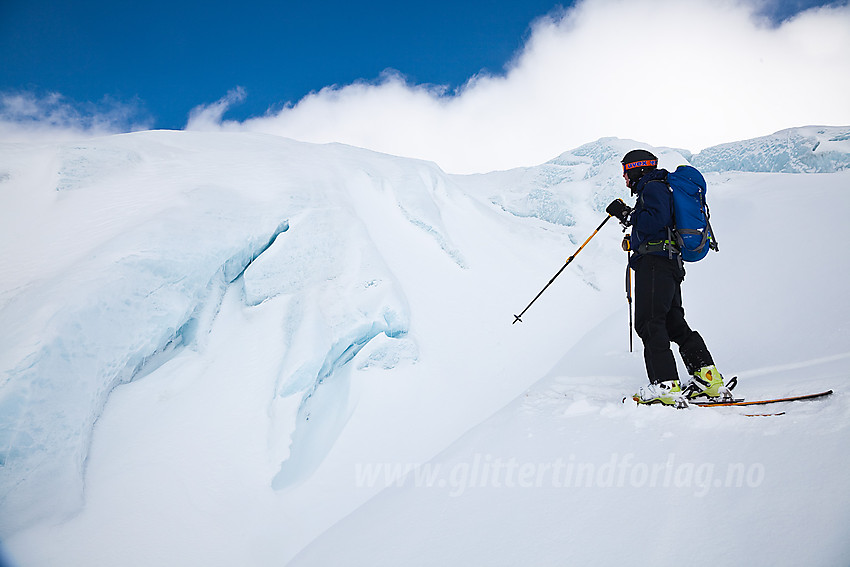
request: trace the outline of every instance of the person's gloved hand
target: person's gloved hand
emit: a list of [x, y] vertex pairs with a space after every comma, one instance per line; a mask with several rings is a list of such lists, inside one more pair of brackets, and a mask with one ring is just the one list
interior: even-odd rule
[[623, 202], [622, 199], [616, 199], [610, 203], [606, 209], [606, 212], [610, 215], [617, 218], [624, 226], [628, 226], [629, 222], [629, 216], [632, 211], [632, 209]]

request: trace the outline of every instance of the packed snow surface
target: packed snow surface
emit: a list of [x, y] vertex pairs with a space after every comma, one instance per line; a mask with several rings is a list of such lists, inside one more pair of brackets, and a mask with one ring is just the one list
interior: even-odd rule
[[722, 372], [740, 377], [737, 393], [751, 399], [835, 389], [828, 399], [785, 406], [675, 410], [621, 403], [645, 381], [640, 344], [630, 353], [622, 233], [613, 221], [604, 226], [517, 325], [513, 319], [605, 218], [604, 208], [613, 198], [632, 200], [622, 182], [619, 158], [639, 142], [608, 138], [574, 149], [541, 166], [469, 176], [447, 175], [433, 164], [340, 145], [311, 145], [265, 135], [147, 132], [55, 145], [2, 144], [0, 165], [0, 537], [12, 565], [279, 565], [846, 564], [850, 559], [850, 488], [848, 482], [850, 323], [845, 211], [850, 210], [850, 128], [806, 127], [698, 153], [651, 147], [668, 170], [689, 160], [705, 172], [720, 251], [689, 267], [684, 289], [688, 320], [703, 334]]

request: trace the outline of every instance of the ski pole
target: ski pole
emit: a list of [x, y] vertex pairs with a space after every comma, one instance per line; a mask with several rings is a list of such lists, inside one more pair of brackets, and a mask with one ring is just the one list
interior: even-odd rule
[[633, 352], [633, 321], [632, 298], [631, 268], [627, 263], [626, 270], [626, 294], [629, 307], [629, 353]]
[[560, 269], [526, 307], [519, 315], [514, 315], [515, 319], [512, 324], [518, 322], [522, 322], [521, 318], [534, 303], [565, 269], [585, 246], [599, 231], [611, 217], [610, 213], [576, 251], [574, 254], [569, 257], [564, 265]]

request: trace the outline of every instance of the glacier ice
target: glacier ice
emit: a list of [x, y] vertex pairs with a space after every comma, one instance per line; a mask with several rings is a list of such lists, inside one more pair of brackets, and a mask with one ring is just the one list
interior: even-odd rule
[[[183, 132], [144, 132], [56, 146], [17, 146], [0, 160], [0, 171], [6, 171], [3, 208], [33, 213], [25, 222], [6, 223], [7, 241], [29, 246], [26, 271], [6, 270], [0, 291], [0, 463], [0, 535], [7, 535], [41, 518], [63, 518], [79, 509], [84, 489], [84, 472], [92, 430], [111, 392], [121, 384], [140, 378], [186, 347], [202, 349], [227, 288], [240, 287], [246, 310], [275, 298], [285, 298], [283, 360], [275, 395], [302, 397], [302, 414], [316, 414], [316, 401], [345, 386], [351, 360], [377, 336], [401, 342], [405, 358], [415, 351], [406, 335], [409, 323], [408, 305], [360, 213], [362, 203], [375, 202], [433, 242], [435, 251], [461, 266], [464, 260], [445, 227], [436, 201], [449, 198], [443, 175], [434, 165], [336, 145], [315, 146], [264, 135], [212, 135]], [[17, 158], [47, 166], [40, 174], [17, 175]], [[18, 247], [3, 260], [5, 266], [24, 256]]]
[[784, 130], [771, 135], [744, 141], [725, 144], [705, 149], [693, 157], [693, 165], [706, 172], [740, 171], [747, 172], [816, 173], [830, 173], [850, 169], [850, 127], [825, 127], [811, 126]]

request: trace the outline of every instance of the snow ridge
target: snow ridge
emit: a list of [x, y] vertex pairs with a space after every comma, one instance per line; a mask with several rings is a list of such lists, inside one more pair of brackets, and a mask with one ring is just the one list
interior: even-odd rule
[[[29, 270], [6, 270], [0, 291], [0, 318], [6, 323], [0, 331], [0, 505], [0, 537], [40, 519], [72, 515], [81, 505], [91, 433], [113, 389], [153, 372], [187, 348], [202, 351], [225, 295], [237, 288], [246, 307], [281, 306], [284, 341], [274, 400], [300, 399], [296, 428], [282, 427], [274, 444], [292, 447], [278, 457], [301, 472], [311, 469], [295, 462], [300, 438], [314, 428], [309, 419], [327, 399], [345, 405], [350, 362], [379, 335], [386, 339], [368, 350], [379, 366], [417, 358], [415, 343], [408, 339], [409, 306], [381, 250], [388, 246], [374, 240], [360, 214], [378, 209], [404, 229], [424, 234], [426, 252], [444, 256], [463, 269], [465, 260], [445, 228], [438, 200], [450, 199], [444, 175], [436, 166], [338, 145], [314, 146], [265, 135], [210, 135], [180, 132], [146, 132], [52, 147], [12, 145], [0, 163], [4, 176], [4, 211], [32, 210], [8, 219], [3, 236], [8, 243], [20, 243], [2, 263]], [[325, 432], [310, 445], [330, 447], [338, 431]], [[56, 232], [70, 234], [66, 240], [45, 237]], [[28, 257], [19, 252], [29, 244]]]
[[740, 142], [725, 144], [706, 149], [693, 157], [693, 165], [705, 172], [741, 171], [748, 172], [813, 173], [831, 173], [850, 169], [850, 127], [825, 127], [811, 126], [784, 130], [771, 135]]

